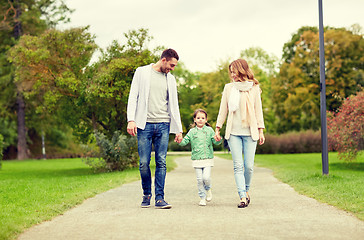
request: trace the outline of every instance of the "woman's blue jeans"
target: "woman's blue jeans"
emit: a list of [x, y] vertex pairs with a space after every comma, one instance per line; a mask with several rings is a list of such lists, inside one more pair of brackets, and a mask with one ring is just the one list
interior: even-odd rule
[[[251, 136], [244, 136], [230, 135], [228, 142], [231, 152], [233, 161], [234, 169], [234, 175], [237, 188], [240, 199], [247, 197], [246, 192], [249, 191], [251, 180], [253, 174], [254, 160], [257, 143], [257, 141], [252, 140]], [[243, 155], [244, 153], [244, 159]]]
[[152, 178], [150, 168], [151, 155], [152, 147], [152, 143], [154, 146], [156, 167], [155, 172], [155, 200], [164, 199], [164, 189], [166, 173], [166, 158], [168, 146], [169, 139], [170, 123], [147, 123], [144, 130], [138, 128], [137, 134], [138, 144], [138, 151], [140, 159], [139, 162], [139, 168], [140, 172], [143, 191], [143, 195], [152, 195], [151, 188], [152, 182]]

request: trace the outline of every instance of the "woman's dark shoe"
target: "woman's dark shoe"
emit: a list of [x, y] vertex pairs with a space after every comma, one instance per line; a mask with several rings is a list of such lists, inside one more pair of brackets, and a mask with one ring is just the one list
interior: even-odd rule
[[238, 205], [238, 208], [244, 208], [248, 206], [249, 205], [245, 202], [241, 201]]
[[246, 198], [247, 202], [247, 207], [250, 203], [250, 196], [249, 196]]

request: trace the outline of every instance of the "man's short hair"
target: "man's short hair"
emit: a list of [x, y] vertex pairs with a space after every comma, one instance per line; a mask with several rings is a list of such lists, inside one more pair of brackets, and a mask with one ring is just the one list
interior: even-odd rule
[[173, 58], [175, 58], [178, 62], [179, 58], [179, 57], [176, 51], [170, 48], [165, 50], [164, 50], [161, 56], [161, 60], [162, 58], [166, 58], [167, 62], [168, 61]]

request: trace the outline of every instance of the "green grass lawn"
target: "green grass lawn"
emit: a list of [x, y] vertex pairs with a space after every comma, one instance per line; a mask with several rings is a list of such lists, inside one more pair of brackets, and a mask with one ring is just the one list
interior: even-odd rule
[[[364, 221], [364, 154], [362, 154], [353, 162], [348, 162], [338, 159], [337, 153], [329, 153], [329, 176], [322, 176], [322, 165], [321, 154], [315, 153], [310, 154], [266, 154], [256, 155], [255, 162], [257, 166], [265, 167], [273, 170], [274, 176], [283, 182], [288, 184], [293, 187], [296, 191], [302, 194], [337, 207], [352, 213], [360, 219]], [[230, 159], [232, 155], [224, 154], [218, 156]]]
[[[136, 181], [140, 178], [138, 169], [132, 169], [121, 172], [105, 173], [95, 173], [79, 159], [58, 159], [54, 160], [38, 160], [16, 161], [3, 161], [3, 165], [0, 171], [0, 239], [14, 239], [20, 233], [31, 226], [52, 218], [81, 203], [86, 199], [128, 182]], [[167, 166], [168, 170], [173, 169], [176, 165], [173, 160], [175, 156], [167, 157]], [[150, 165], [155, 168], [154, 164]]]

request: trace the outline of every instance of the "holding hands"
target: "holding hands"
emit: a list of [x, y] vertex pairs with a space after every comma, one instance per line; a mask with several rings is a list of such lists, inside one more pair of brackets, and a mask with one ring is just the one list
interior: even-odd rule
[[219, 129], [221, 128], [216, 127], [215, 132], [215, 134], [214, 138], [216, 141], [220, 141], [221, 140], [220, 131]]
[[176, 134], [174, 141], [174, 142], [181, 143], [183, 139], [182, 134], [183, 133], [178, 133], [180, 134]]

